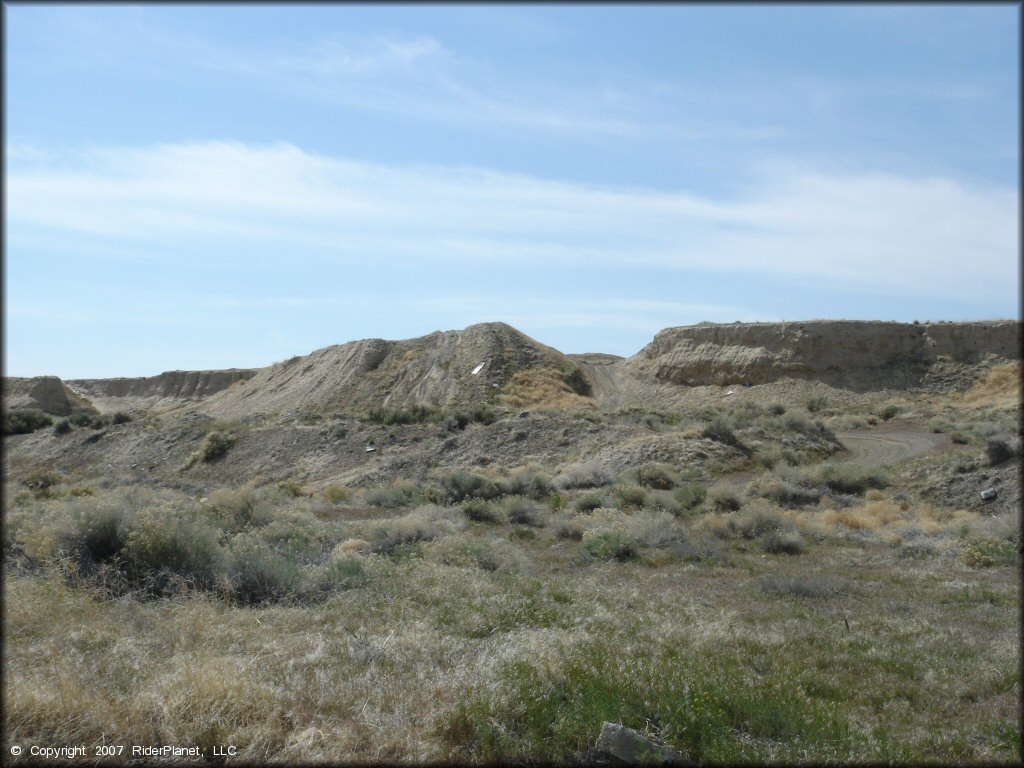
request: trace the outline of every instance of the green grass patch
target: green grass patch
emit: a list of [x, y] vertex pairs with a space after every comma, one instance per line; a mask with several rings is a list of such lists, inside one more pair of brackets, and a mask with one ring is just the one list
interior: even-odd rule
[[766, 679], [754, 679], [733, 659], [708, 663], [709, 652], [694, 654], [691, 649], [640, 644], [624, 648], [608, 641], [596, 641], [562, 651], [557, 661], [538, 665], [525, 660], [508, 664], [500, 675], [500, 685], [461, 703], [444, 723], [443, 733], [464, 760], [475, 762], [547, 762], [564, 763], [594, 760], [593, 745], [605, 721], [620, 723], [645, 733], [696, 761], [729, 764], [765, 761], [768, 757], [808, 755], [835, 759], [845, 753], [850, 731], [833, 704], [808, 698], [787, 676], [777, 673]]

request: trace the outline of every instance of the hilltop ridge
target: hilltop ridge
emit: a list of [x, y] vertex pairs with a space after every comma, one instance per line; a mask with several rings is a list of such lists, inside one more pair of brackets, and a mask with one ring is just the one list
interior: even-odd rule
[[167, 372], [153, 377], [61, 380], [55, 376], [5, 379], [5, 407], [35, 407], [55, 415], [68, 415], [73, 409], [167, 411], [186, 407], [217, 418], [238, 418], [247, 414], [304, 411], [362, 412], [380, 406], [470, 407], [488, 403], [612, 406], [671, 404], [687, 388], [766, 385], [782, 382], [815, 382], [852, 392], [937, 386], [963, 389], [995, 362], [1021, 359], [1021, 322], [1012, 320], [917, 324], [876, 321], [811, 320], [802, 322], [703, 324], [666, 328], [638, 353], [627, 358], [601, 353], [566, 355], [501, 322], [482, 323], [405, 340], [364, 339], [327, 347], [262, 368]]

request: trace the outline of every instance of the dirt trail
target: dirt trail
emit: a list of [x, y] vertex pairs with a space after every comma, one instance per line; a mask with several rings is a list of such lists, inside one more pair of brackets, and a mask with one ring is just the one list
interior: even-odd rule
[[948, 442], [948, 437], [943, 434], [930, 433], [925, 427], [913, 427], [908, 425], [895, 428], [881, 427], [870, 430], [840, 431], [835, 433], [848, 451], [836, 455], [833, 460], [854, 461], [869, 466], [880, 466], [904, 461], [930, 452], [944, 442]]
[[[856, 462], [868, 467], [879, 467], [905, 461], [930, 452], [949, 440], [947, 435], [932, 433], [922, 426], [903, 425], [896, 427], [885, 425], [873, 429], [836, 431], [836, 435], [846, 449], [833, 455], [828, 462]], [[720, 478], [717, 485], [736, 491], [745, 488], [759, 472], [743, 472]]]

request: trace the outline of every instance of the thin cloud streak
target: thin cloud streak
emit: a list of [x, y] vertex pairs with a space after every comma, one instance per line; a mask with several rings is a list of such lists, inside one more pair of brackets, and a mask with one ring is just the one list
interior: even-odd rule
[[300, 247], [307, 256], [341, 264], [371, 254], [376, 260], [485, 263], [489, 260], [538, 265], [640, 266], [731, 274], [787, 275], [855, 285], [868, 290], [981, 301], [1014, 300], [1018, 252], [1017, 191], [995, 186], [968, 186], [948, 178], [920, 178], [878, 173], [826, 174], [798, 166], [779, 165], [735, 199], [713, 199], [680, 192], [595, 187], [465, 168], [380, 166], [310, 154], [288, 144], [260, 146], [215, 142], [147, 147], [101, 148], [49, 161], [47, 153], [22, 151], [6, 177], [10, 242], [73, 234], [121, 248], [127, 243], [144, 244], [145, 259], [167, 250], [217, 244], [219, 252], [289, 253]]

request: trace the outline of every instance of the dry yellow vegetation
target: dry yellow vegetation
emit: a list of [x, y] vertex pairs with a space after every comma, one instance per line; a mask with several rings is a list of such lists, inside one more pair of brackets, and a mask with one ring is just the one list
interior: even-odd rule
[[1017, 361], [993, 367], [973, 388], [960, 395], [956, 395], [951, 398], [953, 405], [974, 409], [986, 407], [1010, 408], [1019, 406], [1021, 397], [1022, 363]]
[[588, 408], [597, 408], [593, 398], [583, 396], [574, 391], [561, 372], [554, 368], [533, 368], [517, 372], [501, 391], [500, 400], [501, 404], [517, 408], [536, 407], [547, 407], [563, 409]]

